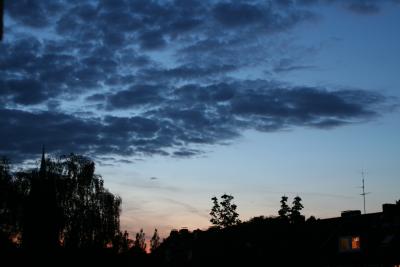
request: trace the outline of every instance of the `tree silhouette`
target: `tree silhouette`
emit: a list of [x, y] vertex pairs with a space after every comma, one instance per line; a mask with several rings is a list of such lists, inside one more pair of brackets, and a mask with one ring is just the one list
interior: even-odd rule
[[211, 217], [210, 222], [215, 225], [218, 226], [220, 226], [222, 222], [220, 217], [221, 209], [220, 205], [219, 205], [217, 197], [213, 196], [215, 197], [211, 198], [213, 202], [213, 206], [210, 213]]
[[221, 200], [218, 204], [218, 200], [217, 197], [215, 197], [211, 198], [213, 202], [213, 206], [210, 213], [211, 217], [210, 222], [216, 226], [219, 227], [223, 228], [234, 225], [235, 225], [241, 222], [238, 218], [239, 214], [236, 211], [237, 206], [236, 205], [231, 203], [233, 199], [233, 196], [225, 194], [224, 193], [221, 197], [222, 201]]
[[302, 199], [298, 196], [296, 196], [293, 201], [291, 210], [290, 211], [290, 215], [289, 217], [291, 222], [293, 223], [297, 223], [303, 221], [304, 221], [304, 216], [301, 215], [300, 211], [304, 208], [301, 202]]
[[10, 216], [10, 211], [11, 213], [10, 206], [10, 199], [11, 197], [10, 190], [12, 190], [12, 182], [11, 180], [12, 178], [9, 172], [9, 168], [10, 169], [8, 160], [5, 158], [1, 158], [0, 161], [0, 230], [4, 230], [7, 226], [12, 224]]
[[150, 248], [151, 252], [154, 252], [160, 245], [160, 239], [157, 229], [156, 230], [155, 228], [154, 233], [150, 241]]
[[127, 253], [132, 246], [133, 244], [133, 240], [129, 238], [129, 233], [126, 231], [122, 232], [124, 233], [121, 232], [115, 236], [115, 237], [112, 243], [113, 249], [118, 253]]
[[311, 216], [305, 221], [310, 224], [311, 223], [315, 223], [317, 220], [315, 216]]
[[121, 198], [114, 195], [104, 188], [104, 182], [101, 176], [95, 174], [95, 164], [87, 158], [73, 154], [56, 159], [45, 159], [43, 152], [40, 168], [29, 169], [11, 173], [8, 161], [0, 159], [0, 210], [0, 232], [5, 231], [8, 237], [22, 236], [22, 245], [30, 250], [34, 249], [49, 250], [62, 245], [68, 248], [103, 248], [115, 242], [116, 236], [120, 235], [119, 220]]
[[0, 158], [0, 237], [0, 247], [4, 243], [8, 243], [9, 236], [14, 235], [20, 232], [22, 228], [21, 223], [21, 219], [22, 215], [20, 212], [21, 208], [22, 200], [20, 200], [21, 196], [17, 190], [17, 180], [14, 180], [10, 172], [10, 164], [8, 158]]
[[57, 173], [48, 170], [45, 158], [43, 152], [40, 168], [39, 170], [32, 170], [19, 174], [30, 182], [30, 186], [24, 207], [23, 235], [22, 236], [23, 246], [31, 250], [47, 250], [57, 248], [59, 244], [63, 221], [61, 207], [57, 201], [57, 187], [56, 185]]
[[136, 236], [134, 243], [134, 246], [135, 250], [139, 250], [143, 252], [147, 251], [146, 250], [146, 245], [145, 234], [143, 230], [144, 229], [140, 229], [140, 232], [137, 233]]
[[291, 210], [289, 206], [287, 205], [288, 197], [286, 196], [282, 196], [280, 203], [281, 203], [281, 207], [279, 211], [278, 212], [280, 218], [283, 219], [287, 220]]
[[[94, 173], [95, 169], [94, 163], [87, 158], [71, 154], [52, 166], [53, 170], [59, 175], [57, 190], [57, 197], [62, 211], [63, 221], [63, 228], [61, 233], [66, 247], [103, 247], [112, 242], [115, 236], [120, 233], [119, 224], [119, 216], [120, 212], [121, 198], [114, 195], [104, 188], [104, 182], [101, 176]], [[86, 221], [83, 225], [82, 221]]]

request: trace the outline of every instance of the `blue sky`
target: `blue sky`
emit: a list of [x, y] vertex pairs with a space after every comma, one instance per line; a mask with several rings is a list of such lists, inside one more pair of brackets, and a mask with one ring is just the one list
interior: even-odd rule
[[205, 228], [209, 226], [208, 215], [212, 196], [227, 193], [233, 194], [242, 220], [259, 215], [276, 215], [283, 193], [291, 198], [298, 194], [304, 199], [304, 214], [319, 217], [335, 216], [345, 209], [363, 209], [360, 195], [361, 169], [366, 171], [367, 190], [372, 192], [367, 198], [368, 212], [379, 211], [381, 204], [399, 199], [400, 127], [398, 106], [400, 94], [400, 36], [398, 32], [400, 4], [397, 0], [377, 1], [360, 0], [204, 1], [60, 1], [5, 1], [5, 33], [0, 56], [0, 121], [2, 125], [0, 153], [19, 163], [37, 158], [43, 143], [52, 156], [72, 152], [86, 155], [94, 159], [109, 188], [123, 197], [122, 227], [134, 233], [143, 227], [150, 234], [156, 226], [164, 236], [174, 227]]

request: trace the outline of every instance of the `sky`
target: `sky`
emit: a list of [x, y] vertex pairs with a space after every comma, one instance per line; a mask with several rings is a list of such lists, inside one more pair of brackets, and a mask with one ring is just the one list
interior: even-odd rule
[[287, 195], [290, 202], [297, 194], [303, 199], [304, 215], [322, 218], [338, 216], [342, 210], [362, 209], [361, 186], [361, 171], [365, 172], [367, 196], [367, 212], [379, 212], [383, 203], [392, 203], [400, 198], [400, 144], [398, 134], [400, 130], [399, 110], [400, 86], [400, 1], [396, 0], [245, 0], [241, 1], [199, 0], [152, 1], [148, 0], [87, 0], [9, 1], [5, 0], [4, 36], [0, 46], [0, 154], [8, 156], [15, 165], [39, 160], [43, 143], [49, 155], [56, 156], [73, 152], [91, 157], [109, 189], [123, 198], [121, 228], [133, 233], [142, 228], [150, 236], [155, 227], [165, 237], [172, 228], [205, 229], [210, 226], [211, 197], [225, 193], [232, 194], [242, 221], [258, 215], [276, 216], [281, 195]]

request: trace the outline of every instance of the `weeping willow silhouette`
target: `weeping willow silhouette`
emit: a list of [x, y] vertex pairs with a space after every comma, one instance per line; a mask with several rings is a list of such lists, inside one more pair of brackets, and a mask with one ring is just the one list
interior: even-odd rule
[[14, 173], [10, 171], [9, 161], [2, 159], [0, 165], [0, 186], [1, 190], [0, 205], [0, 232], [4, 239], [12, 240], [28, 250], [40, 249], [41, 250], [56, 249], [60, 247], [71, 248], [103, 248], [111, 246], [117, 248], [121, 242], [120, 222], [119, 218], [122, 199], [118, 196], [114, 195], [105, 188], [103, 178], [95, 173], [95, 163], [86, 157], [72, 154], [56, 159], [45, 158], [44, 148], [39, 168], [27, 170], [22, 170]]

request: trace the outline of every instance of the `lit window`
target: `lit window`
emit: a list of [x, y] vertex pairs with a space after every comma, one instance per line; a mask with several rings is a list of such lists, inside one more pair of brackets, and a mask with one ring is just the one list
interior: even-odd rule
[[360, 239], [357, 235], [356, 237], [352, 237], [351, 240], [351, 248], [352, 250], [356, 250], [360, 249]]
[[346, 252], [357, 251], [361, 249], [360, 242], [360, 237], [358, 236], [347, 236], [339, 238], [339, 251], [342, 252]]

